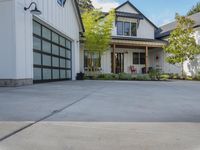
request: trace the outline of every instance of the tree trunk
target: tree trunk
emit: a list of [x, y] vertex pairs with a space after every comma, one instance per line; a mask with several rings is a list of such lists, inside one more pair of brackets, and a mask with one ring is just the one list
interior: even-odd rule
[[184, 78], [184, 62], [182, 60], [181, 64], [182, 66], [182, 70], [181, 75], [182, 73], [182, 78]]

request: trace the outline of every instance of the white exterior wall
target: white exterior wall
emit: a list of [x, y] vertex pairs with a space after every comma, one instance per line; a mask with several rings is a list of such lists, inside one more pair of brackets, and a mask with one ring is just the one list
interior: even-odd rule
[[[163, 50], [159, 48], [155, 48], [153, 49], [149, 49], [148, 58], [148, 62], [149, 66], [147, 67], [150, 67], [160, 69], [163, 71], [165, 70], [163, 70], [164, 66], [164, 59]], [[158, 56], [158, 60], [157, 58]]]
[[[127, 73], [131, 73], [130, 69], [128, 68], [132, 65], [134, 65], [136, 67], [137, 71], [137, 73], [141, 73], [142, 72], [142, 68], [146, 66], [144, 65], [137, 65], [133, 64], [133, 52], [144, 52], [145, 54], [145, 49], [130, 49], [120, 48], [116, 48], [116, 54], [117, 52], [120, 53], [124, 53], [124, 72]], [[105, 73], [111, 73], [111, 56], [112, 50], [108, 50], [108, 51], [104, 53], [101, 59], [101, 64], [102, 72]]]
[[[140, 38], [155, 39], [155, 29], [153, 25], [151, 24], [144, 18], [145, 19], [140, 20], [139, 26], [137, 30], [137, 36], [134, 38]], [[120, 8], [116, 10], [118, 11], [131, 13], [135, 13], [138, 14], [138, 12], [132, 8], [129, 4], [127, 4], [123, 6]], [[123, 18], [119, 17], [118, 20], [119, 21], [138, 22], [137, 21], [136, 19], [128, 18]], [[116, 29], [115, 23], [113, 23], [113, 27], [112, 36], [117, 36], [117, 27]], [[122, 36], [121, 34], [120, 37]]]
[[15, 54], [16, 56], [15, 47], [15, 32], [14, 11], [14, 1], [12, 0], [0, 0], [0, 79], [15, 78], [16, 76], [16, 69], [15, 67], [16, 63], [16, 59]]
[[72, 76], [75, 80], [75, 74], [80, 71], [79, 62], [79, 30], [80, 32], [79, 24], [75, 10], [75, 7], [72, 0], [67, 0], [64, 8], [59, 5], [56, 0], [0, 0], [0, 18], [2, 23], [0, 25], [0, 31], [4, 34], [0, 34], [0, 42], [4, 43], [0, 45], [1, 49], [6, 49], [2, 52], [2, 50], [0, 53], [5, 53], [0, 55], [0, 79], [20, 79], [33, 78], [33, 50], [32, 21], [33, 18], [29, 11], [24, 11], [24, 7], [30, 6], [28, 5], [33, 1], [37, 3], [38, 9], [42, 11], [42, 15], [38, 16], [37, 17], [49, 25], [65, 35], [72, 41]]
[[102, 55], [101, 60], [101, 64], [102, 72], [105, 73], [111, 73], [111, 52], [113, 51], [109, 50], [107, 51]]

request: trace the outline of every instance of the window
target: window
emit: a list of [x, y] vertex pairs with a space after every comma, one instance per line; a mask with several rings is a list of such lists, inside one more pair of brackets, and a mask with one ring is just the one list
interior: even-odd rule
[[43, 38], [45, 38], [49, 40], [51, 40], [51, 31], [43, 26], [42, 29], [42, 34]]
[[132, 36], [137, 36], [137, 24], [132, 22], [127, 22], [117, 21], [117, 35]]
[[117, 23], [117, 35], [123, 35], [123, 22], [119, 21]]
[[146, 61], [145, 57], [145, 53], [143, 53], [135, 52], [137, 53], [133, 53], [133, 64], [139, 64], [144, 65], [145, 63], [145, 59]]
[[[101, 67], [101, 60], [100, 53], [93, 53], [91, 57], [91, 54], [87, 51], [85, 51], [84, 56], [84, 67], [89, 67], [89, 64], [92, 63], [92, 66], [95, 67]], [[92, 60], [90, 60], [91, 58], [92, 56]], [[91, 61], [93, 62], [90, 62]]]
[[131, 23], [131, 36], [136, 36], [137, 34], [137, 28], [136, 25], [137, 27], [136, 23]]
[[130, 36], [130, 23], [128, 22], [124, 22], [124, 35], [126, 36]]
[[140, 64], [145, 64], [145, 53], [140, 53]]
[[139, 64], [139, 53], [133, 53], [133, 64]]

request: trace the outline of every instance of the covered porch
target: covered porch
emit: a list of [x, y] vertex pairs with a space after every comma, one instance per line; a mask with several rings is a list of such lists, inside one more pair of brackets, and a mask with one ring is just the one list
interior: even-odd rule
[[139, 74], [144, 73], [142, 74], [148, 73], [150, 69], [156, 69], [163, 70], [164, 60], [164, 55], [162, 47], [167, 43], [164, 41], [158, 40], [129, 38], [122, 37], [122, 38], [117, 37], [113, 37], [112, 40], [110, 54], [111, 52], [111, 72], [114, 73], [122, 73], [120, 72]]

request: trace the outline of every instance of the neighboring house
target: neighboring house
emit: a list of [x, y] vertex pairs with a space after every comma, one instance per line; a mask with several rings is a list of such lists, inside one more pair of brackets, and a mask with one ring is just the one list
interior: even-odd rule
[[76, 73], [80, 72], [79, 53], [79, 34], [84, 30], [76, 0], [35, 0], [38, 9], [43, 13], [40, 15], [33, 15], [30, 13], [40, 13], [35, 10], [35, 4], [32, 5], [30, 9], [25, 11], [23, 7], [28, 7], [34, 0], [0, 0], [0, 21], [1, 19], [0, 28], [0, 86], [15, 86], [31, 84], [34, 82], [40, 82], [75, 79]]
[[[195, 76], [200, 70], [200, 56], [197, 56], [194, 60], [190, 62], [191, 61], [186, 61], [184, 64], [184, 70], [187, 75], [191, 76]], [[167, 40], [169, 36], [171, 31], [173, 31], [176, 27], [177, 22], [175, 21], [173, 22], [160, 27], [156, 32], [156, 38], [168, 41]], [[195, 31], [194, 37], [195, 37], [197, 44], [200, 44], [200, 13], [197, 13], [188, 17], [195, 21], [194, 29]], [[169, 73], [180, 73], [181, 71], [181, 66], [179, 65], [172, 65], [165, 62], [164, 65], [163, 71]], [[166, 54], [163, 55], [166, 56]]]
[[[143, 73], [147, 72], [151, 68], [155, 68], [162, 69], [164, 65], [163, 50], [161, 49], [166, 43], [166, 41], [155, 39], [155, 31], [159, 29], [146, 17], [131, 3], [127, 1], [115, 9], [116, 11], [116, 21], [113, 23], [112, 40], [110, 44], [111, 48], [103, 54], [103, 55], [100, 59], [100, 55], [96, 54], [93, 58], [93, 64], [100, 68], [101, 71], [105, 73], [117, 73], [124, 72], [129, 73], [133, 72], [138, 73]], [[81, 70], [86, 71], [88, 66], [87, 65], [88, 61], [90, 61], [88, 57], [88, 52], [82, 48], [81, 51], [82, 57], [81, 62], [82, 66]]]

